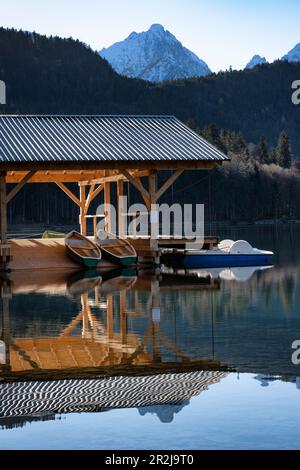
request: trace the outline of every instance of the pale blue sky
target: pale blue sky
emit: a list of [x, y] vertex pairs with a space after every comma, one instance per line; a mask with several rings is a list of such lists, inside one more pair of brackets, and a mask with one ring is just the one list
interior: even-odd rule
[[300, 41], [300, 0], [133, 0], [0, 0], [0, 25], [7, 27], [13, 27], [45, 34], [77, 38], [99, 50], [127, 37], [132, 31], [140, 32], [148, 29], [152, 23], [159, 23], [169, 30], [187, 47], [208, 63], [213, 72], [227, 68], [231, 65], [235, 68], [242, 68], [255, 53], [265, 56], [270, 62], [286, 53]]

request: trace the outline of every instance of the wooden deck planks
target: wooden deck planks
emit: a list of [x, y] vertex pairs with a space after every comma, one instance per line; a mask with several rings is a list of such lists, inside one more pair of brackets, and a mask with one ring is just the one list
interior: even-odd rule
[[[37, 239], [15, 240], [10, 240], [12, 260], [7, 267], [12, 271], [29, 270], [58, 270], [73, 271], [80, 269], [80, 266], [68, 256], [65, 248], [64, 239]], [[108, 268], [114, 266], [105, 260], [101, 260], [101, 268]]]

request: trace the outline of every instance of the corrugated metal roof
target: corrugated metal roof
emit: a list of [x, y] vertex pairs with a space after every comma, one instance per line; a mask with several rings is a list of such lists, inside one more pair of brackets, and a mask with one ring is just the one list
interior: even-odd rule
[[48, 116], [0, 115], [0, 162], [55, 162], [82, 161], [86, 162], [105, 161], [219, 161], [229, 160], [229, 158], [173, 116]]

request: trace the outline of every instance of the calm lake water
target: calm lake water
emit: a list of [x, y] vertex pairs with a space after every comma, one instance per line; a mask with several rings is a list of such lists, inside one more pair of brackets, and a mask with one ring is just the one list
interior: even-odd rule
[[292, 343], [300, 338], [300, 227], [285, 225], [279, 227], [267, 226], [240, 227], [220, 233], [223, 238], [246, 239], [256, 247], [275, 251], [274, 266], [267, 269], [222, 269], [189, 273], [163, 273], [160, 277], [133, 271], [119, 272], [85, 278], [77, 273], [14, 273], [2, 281], [2, 327], [0, 349], [0, 449], [300, 449], [300, 366], [292, 363]]

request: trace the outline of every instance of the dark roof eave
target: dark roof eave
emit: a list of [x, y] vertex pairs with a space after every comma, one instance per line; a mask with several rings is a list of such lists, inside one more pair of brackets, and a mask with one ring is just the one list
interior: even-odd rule
[[224, 160], [205, 161], [201, 160], [197, 161], [194, 160], [186, 161], [175, 160], [171, 161], [113, 161], [75, 162], [70, 161], [50, 162], [0, 162], [0, 172], [15, 171], [58, 171], [71, 170], [75, 171], [106, 170], [139, 169], [149, 169], [163, 170], [182, 169], [186, 170], [193, 169], [212, 169], [223, 164], [225, 162], [230, 161], [230, 159]]

